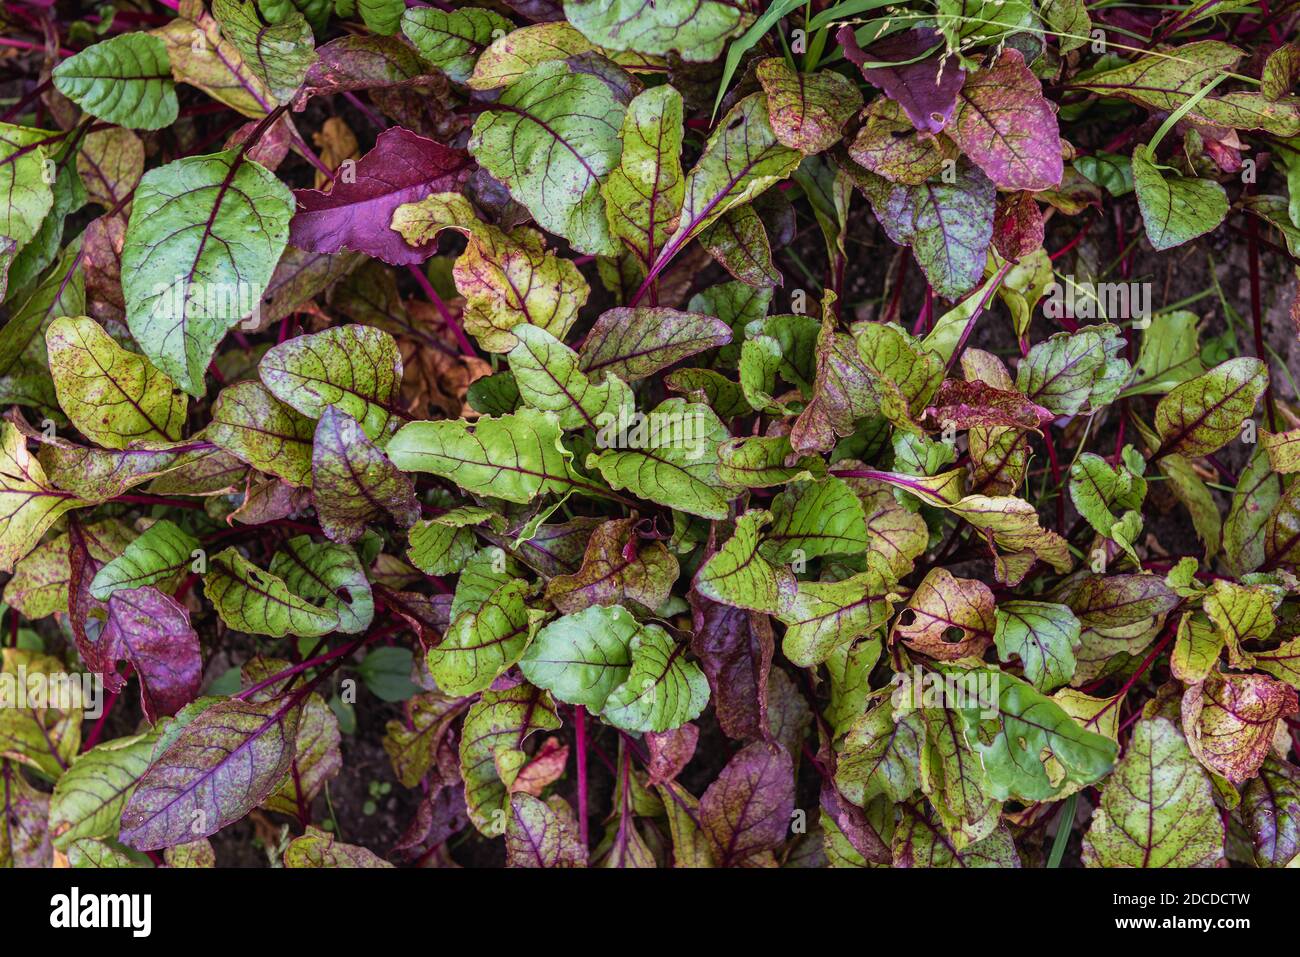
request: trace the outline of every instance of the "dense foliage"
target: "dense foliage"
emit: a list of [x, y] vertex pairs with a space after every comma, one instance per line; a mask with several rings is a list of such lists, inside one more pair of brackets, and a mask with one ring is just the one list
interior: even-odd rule
[[[0, 565], [6, 616], [0, 690], [0, 866], [191, 866], [268, 861], [277, 866], [500, 865], [534, 867], [1293, 866], [1300, 858], [1300, 431], [1284, 296], [1300, 246], [1300, 63], [1295, 3], [885, 0], [484, 0], [479, 5], [371, 0], [122, 0], [93, 7], [8, 0], [0, 10], [0, 403]], [[106, 697], [90, 712], [51, 691], [59, 674], [94, 675]]]

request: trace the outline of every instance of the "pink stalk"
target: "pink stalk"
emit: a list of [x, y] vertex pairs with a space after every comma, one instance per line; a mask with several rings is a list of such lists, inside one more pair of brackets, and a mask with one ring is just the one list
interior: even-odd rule
[[[1256, 356], [1267, 368], [1268, 360], [1264, 344], [1260, 261], [1257, 223], [1254, 217], [1247, 217], [1248, 261], [1254, 349]], [[1272, 385], [1272, 376], [1268, 376], [1264, 395], [1269, 427], [1276, 428], [1278, 422]]]
[[[10, 47], [10, 48], [40, 52], [44, 52], [47, 47], [43, 44], [39, 44], [28, 41], [19, 40], [8, 38], [0, 38], [0, 46]], [[59, 48], [58, 52], [61, 57], [70, 57], [75, 55], [76, 51], [63, 48]]]
[[976, 322], [990, 302], [994, 294], [1015, 262], [1006, 262], [998, 271], [988, 289], [969, 318], [953, 351], [946, 366], [951, 367], [963, 350]]
[[353, 653], [363, 646], [404, 627], [404, 623], [392, 623], [381, 628], [375, 629], [368, 634], [344, 646], [322, 655], [307, 660], [283, 670], [234, 695], [237, 699], [245, 700], [257, 692], [286, 679], [291, 678], [311, 668]]
[[88, 751], [93, 748], [100, 739], [111, 711], [121, 692], [109, 692], [105, 705], [89, 736], [83, 741], [82, 752]]
[[575, 712], [578, 788], [578, 811], [580, 839], [585, 849], [589, 844], [587, 773], [586, 708], [582, 705], [576, 705]]
[[353, 93], [346, 90], [343, 94], [344, 98], [355, 107], [377, 128], [382, 131], [387, 128], [385, 122], [373, 109]]
[[460, 325], [435, 290], [421, 269], [411, 264], [408, 269], [422, 289], [425, 294], [435, 306], [444, 322], [452, 331], [459, 344], [463, 354], [467, 356], [475, 356], [476, 352], [473, 346], [469, 341]]

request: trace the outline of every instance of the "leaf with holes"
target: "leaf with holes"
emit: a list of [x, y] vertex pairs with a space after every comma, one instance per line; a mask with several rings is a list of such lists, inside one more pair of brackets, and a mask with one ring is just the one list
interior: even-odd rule
[[943, 38], [933, 28], [925, 27], [903, 31], [885, 38], [862, 50], [851, 27], [842, 26], [835, 37], [848, 60], [860, 68], [867, 81], [883, 90], [890, 99], [899, 104], [916, 130], [936, 135], [951, 121], [966, 74], [954, 57], [948, 57]]
[[992, 591], [982, 581], [957, 578], [943, 568], [931, 570], [912, 594], [894, 630], [895, 639], [900, 639], [915, 651], [938, 660], [950, 660], [968, 657], [979, 657], [992, 641], [996, 625], [995, 603]]
[[419, 202], [399, 206], [393, 214], [392, 228], [412, 244], [430, 243], [443, 229], [456, 229], [469, 239], [464, 253], [456, 261], [451, 274], [459, 292], [466, 297], [465, 327], [488, 352], [508, 352], [517, 342], [511, 330], [522, 322], [564, 337], [589, 293], [588, 285], [574, 264], [547, 250], [540, 234], [523, 226], [507, 232], [480, 221], [463, 195], [436, 193]]
[[[997, 717], [985, 717], [978, 706], [962, 708], [967, 737], [980, 756], [994, 796], [1001, 799], [1042, 800], [1054, 797], [1068, 783], [1093, 784], [1112, 770], [1118, 749], [1114, 740], [1085, 729], [1056, 703], [1027, 683], [1003, 673], [981, 669], [967, 674], [988, 679], [997, 694]], [[1057, 760], [1063, 775], [1058, 782], [1050, 779], [1040, 758], [1046, 751]]]
[[896, 710], [887, 694], [858, 716], [837, 746], [835, 782], [841, 793], [856, 805], [864, 808], [876, 795], [884, 795], [895, 803], [907, 800], [919, 787], [918, 770], [926, 732], [919, 711]]
[[1038, 691], [1049, 692], [1068, 683], [1073, 676], [1076, 665], [1074, 653], [1080, 642], [1081, 624], [1067, 606], [1054, 603], [1030, 601], [1013, 601], [1000, 603], [996, 609], [996, 628], [993, 636], [1001, 661], [1010, 661], [1014, 655], [1022, 664], [1025, 675]]
[[351, 548], [329, 542], [315, 542], [303, 534], [285, 542], [272, 558], [268, 572], [282, 579], [291, 593], [319, 605], [324, 611], [333, 613], [338, 617], [337, 631], [346, 634], [362, 633], [370, 624], [374, 615], [375, 602], [370, 583], [359, 558]]

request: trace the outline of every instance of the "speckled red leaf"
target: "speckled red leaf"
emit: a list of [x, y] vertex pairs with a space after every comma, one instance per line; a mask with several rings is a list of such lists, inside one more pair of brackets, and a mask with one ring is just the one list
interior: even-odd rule
[[191, 721], [141, 778], [121, 817], [121, 842], [139, 850], [153, 850], [203, 838], [236, 821], [263, 802], [273, 792], [291, 766], [301, 706], [293, 698], [254, 702], [231, 698], [217, 702]]
[[1025, 63], [1022, 53], [1009, 47], [988, 68], [971, 74], [960, 91], [958, 108], [948, 132], [962, 149], [997, 186], [1010, 189], [1043, 190], [1060, 185], [1064, 171], [1055, 107], [1042, 94], [1041, 83]]
[[699, 812], [700, 824], [713, 850], [718, 864], [724, 867], [740, 866], [756, 856], [773, 851], [783, 842], [790, 826], [794, 805], [794, 772], [792, 758], [781, 745], [756, 740], [734, 755], [700, 800]]
[[361, 536], [367, 524], [388, 514], [400, 525], [408, 527], [418, 520], [420, 511], [411, 481], [367, 437], [355, 419], [331, 405], [326, 408], [317, 424], [312, 454], [312, 496], [324, 533], [334, 542], [349, 543]]
[[1044, 239], [1044, 222], [1041, 210], [1030, 192], [1024, 191], [1018, 193], [1000, 196], [995, 210], [993, 238], [993, 245], [1005, 259], [1017, 260], [1041, 247]]
[[974, 427], [1008, 426], [1023, 429], [1035, 429], [1056, 417], [1054, 413], [1034, 403], [1020, 392], [997, 389], [978, 380], [972, 381], [949, 379], [943, 383], [926, 411], [926, 416], [939, 428], [951, 427], [959, 430]]
[[198, 636], [191, 625], [188, 611], [176, 600], [152, 586], [115, 591], [108, 599], [108, 620], [101, 637], [102, 654], [131, 662], [140, 683], [141, 702], [146, 717], [152, 722], [162, 716], [174, 714], [198, 695], [202, 676], [202, 662]]
[[690, 596], [694, 625], [691, 651], [699, 660], [709, 682], [719, 724], [726, 735], [739, 740], [749, 740], [765, 736], [767, 725], [766, 691], [774, 647], [774, 636], [769, 616], [713, 602], [693, 590]]

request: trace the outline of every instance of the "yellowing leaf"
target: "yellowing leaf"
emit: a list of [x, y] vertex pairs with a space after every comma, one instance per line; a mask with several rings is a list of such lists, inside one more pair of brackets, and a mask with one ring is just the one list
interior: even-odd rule
[[563, 19], [531, 24], [514, 30], [496, 39], [479, 56], [467, 84], [473, 90], [487, 90], [507, 85], [521, 77], [538, 64], [593, 52], [602, 53], [623, 68], [634, 72], [640, 70], [657, 71], [663, 69], [663, 59], [629, 51], [601, 50]]
[[[895, 638], [900, 638], [912, 649], [935, 659], [944, 660], [981, 656], [992, 641], [996, 624], [994, 596], [988, 586], [975, 579], [959, 579], [944, 569], [937, 568], [930, 571], [912, 594], [894, 629]], [[960, 636], [952, 636], [953, 631], [960, 631]]]
[[1205, 767], [1238, 785], [1255, 775], [1272, 745], [1274, 730], [1280, 720], [1299, 711], [1296, 690], [1268, 676], [1253, 674], [1220, 674], [1212, 671], [1204, 682], [1190, 687], [1184, 693], [1181, 709], [1183, 728], [1190, 750]]
[[862, 103], [862, 95], [855, 83], [831, 71], [807, 73], [794, 70], [782, 58], [767, 58], [758, 63], [756, 73], [767, 97], [768, 111], [774, 133], [781, 144], [806, 154], [815, 154], [827, 149], [840, 140], [843, 126], [856, 114]]
[[488, 352], [508, 352], [517, 341], [511, 330], [521, 323], [536, 325], [562, 341], [589, 295], [589, 286], [573, 263], [546, 251], [541, 236], [534, 230], [521, 226], [507, 233], [479, 220], [464, 197], [457, 193], [433, 194], [422, 201], [397, 207], [391, 225], [414, 247], [428, 242], [445, 228], [460, 230], [469, 240], [466, 250], [457, 260], [452, 274], [458, 289], [466, 298], [464, 326]]
[[89, 439], [107, 448], [121, 449], [135, 441], [153, 439], [173, 441], [180, 439], [187, 407], [186, 395], [143, 357], [122, 348], [92, 318], [82, 317], [57, 319], [46, 331], [47, 350], [60, 406], [78, 430]]
[[[53, 206], [54, 200], [51, 184], [47, 181], [45, 144], [53, 142], [50, 134], [35, 129], [0, 123], [0, 185], [4, 198], [0, 205], [0, 235], [13, 239], [16, 251], [36, 236], [44, 218]], [[7, 356], [4, 366], [8, 365], [12, 358]]]
[[174, 18], [164, 26], [150, 32], [164, 41], [175, 80], [200, 88], [208, 95], [247, 116], [257, 118], [269, 113], [278, 102], [260, 78], [251, 71], [239, 49], [223, 35], [217, 20], [199, 6], [194, 12]]
[[1263, 363], [1256, 358], [1240, 357], [1225, 361], [1206, 372], [1174, 388], [1156, 406], [1155, 425], [1162, 443], [1156, 456], [1172, 453], [1193, 457], [1215, 452], [1238, 435], [1244, 421], [1253, 411], [1268, 382], [1268, 372]]
[[23, 434], [12, 422], [4, 421], [0, 426], [0, 571], [12, 572], [17, 561], [27, 554], [60, 516], [71, 509], [83, 507], [91, 503], [50, 485], [41, 466], [28, 452]]

